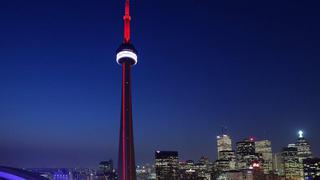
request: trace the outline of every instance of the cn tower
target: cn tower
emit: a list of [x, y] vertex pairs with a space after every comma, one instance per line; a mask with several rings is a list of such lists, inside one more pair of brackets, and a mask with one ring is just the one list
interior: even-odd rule
[[122, 66], [122, 90], [121, 113], [120, 133], [119, 148], [118, 174], [119, 180], [136, 180], [136, 174], [135, 159], [133, 133], [132, 110], [131, 87], [131, 68], [137, 64], [137, 52], [136, 50], [130, 41], [130, 23], [131, 19], [130, 12], [130, 4], [129, 0], [126, 0], [125, 5], [125, 15], [123, 16], [124, 24], [124, 38], [123, 42], [120, 46], [117, 51], [116, 59], [118, 64]]

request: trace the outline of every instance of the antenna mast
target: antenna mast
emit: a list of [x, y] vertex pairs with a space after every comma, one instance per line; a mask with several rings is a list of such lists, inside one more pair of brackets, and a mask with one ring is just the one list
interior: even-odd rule
[[128, 0], [126, 0], [125, 7], [125, 14], [123, 18], [124, 22], [124, 43], [129, 44], [130, 42], [130, 23], [131, 19], [130, 12], [130, 1]]

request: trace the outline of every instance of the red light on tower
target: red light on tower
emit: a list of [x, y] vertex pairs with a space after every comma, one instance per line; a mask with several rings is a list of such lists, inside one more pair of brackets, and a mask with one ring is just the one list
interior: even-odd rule
[[126, 0], [125, 7], [125, 14], [123, 18], [124, 22], [124, 43], [130, 43], [130, 23], [131, 19], [130, 12], [130, 4], [129, 0]]

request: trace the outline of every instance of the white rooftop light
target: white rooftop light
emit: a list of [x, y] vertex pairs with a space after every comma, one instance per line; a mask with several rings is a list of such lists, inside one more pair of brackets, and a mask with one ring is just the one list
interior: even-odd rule
[[303, 138], [303, 136], [304, 132], [301, 130], [299, 130], [298, 135], [299, 133], [299, 138]]

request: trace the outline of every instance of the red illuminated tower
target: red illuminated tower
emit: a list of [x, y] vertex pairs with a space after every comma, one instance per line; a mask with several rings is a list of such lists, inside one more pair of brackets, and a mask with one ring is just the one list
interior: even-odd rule
[[125, 7], [125, 14], [123, 18], [124, 22], [124, 40], [117, 51], [117, 55], [116, 59], [118, 64], [122, 66], [122, 91], [121, 114], [120, 139], [119, 144], [119, 151], [118, 174], [119, 180], [136, 180], [136, 173], [133, 134], [132, 110], [131, 95], [131, 68], [137, 64], [137, 52], [133, 46], [130, 41], [130, 23], [131, 19], [130, 14], [130, 5], [129, 0], [126, 0]]

